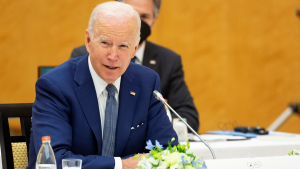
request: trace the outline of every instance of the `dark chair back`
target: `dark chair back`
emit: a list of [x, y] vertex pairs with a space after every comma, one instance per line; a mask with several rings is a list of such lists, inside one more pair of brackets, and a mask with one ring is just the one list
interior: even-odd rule
[[56, 66], [38, 66], [38, 79], [40, 77], [55, 67]]
[[[21, 150], [21, 151], [25, 150], [27, 152], [23, 152], [21, 153], [26, 153], [27, 157], [27, 162], [28, 164], [28, 159], [29, 145], [31, 124], [32, 110], [32, 103], [25, 103], [23, 104], [0, 104], [0, 137], [1, 153], [2, 163], [3, 169], [11, 169], [16, 168], [17, 162], [18, 156], [21, 156], [19, 151], [18, 153], [17, 150]], [[9, 127], [8, 118], [20, 118], [22, 136], [11, 136], [10, 133]], [[21, 146], [20, 142], [25, 142]], [[25, 149], [19, 147], [26, 147]], [[22, 158], [24, 157], [19, 157]], [[15, 166], [14, 164], [15, 161]]]

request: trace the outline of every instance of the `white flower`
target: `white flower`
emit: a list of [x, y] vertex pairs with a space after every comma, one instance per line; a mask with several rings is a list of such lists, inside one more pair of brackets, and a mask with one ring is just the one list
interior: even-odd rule
[[148, 162], [149, 162], [155, 165], [158, 165], [159, 161], [159, 160], [152, 157], [151, 156], [148, 160]]
[[169, 166], [173, 166], [174, 165], [179, 161], [181, 161], [181, 158], [180, 153], [176, 152], [174, 152], [172, 153], [167, 156], [166, 157], [165, 161], [168, 165]]
[[183, 169], [183, 165], [182, 164], [180, 165], [177, 163], [175, 164], [171, 166], [170, 165], [170, 169]]
[[183, 164], [181, 158], [181, 156], [188, 157], [186, 154], [177, 152], [172, 152], [174, 153], [170, 153], [167, 157], [166, 155], [165, 158], [164, 162], [167, 163], [167, 166], [170, 166], [170, 169], [179, 169], [183, 168]]
[[155, 169], [167, 169], [167, 167], [165, 166], [159, 166]]
[[143, 160], [139, 161], [138, 166], [140, 166], [144, 169], [152, 169], [152, 164], [145, 159], [146, 160]]
[[171, 154], [169, 150], [164, 150], [164, 152], [163, 150], [161, 154], [162, 154], [161, 158], [162, 156], [162, 160], [163, 160], [167, 159], [170, 154]]
[[168, 165], [169, 164], [164, 161], [160, 161], [159, 165], [157, 169], [163, 169], [169, 167]]

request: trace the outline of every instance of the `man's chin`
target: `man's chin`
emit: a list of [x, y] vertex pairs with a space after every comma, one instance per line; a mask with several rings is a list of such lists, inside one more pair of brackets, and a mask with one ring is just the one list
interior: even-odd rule
[[103, 79], [106, 83], [111, 84], [115, 82], [118, 78], [119, 77], [105, 77], [107, 78], [103, 78]]

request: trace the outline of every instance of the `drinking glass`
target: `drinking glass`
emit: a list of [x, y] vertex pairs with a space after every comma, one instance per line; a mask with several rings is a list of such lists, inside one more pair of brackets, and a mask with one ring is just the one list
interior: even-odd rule
[[68, 158], [70, 159], [62, 159], [62, 169], [81, 169], [82, 164], [82, 160], [80, 159], [74, 159]]
[[[180, 120], [181, 119], [175, 118], [173, 120], [173, 127], [178, 136], [179, 142], [187, 142], [188, 140], [188, 133], [187, 126]], [[184, 118], [183, 119], [186, 123], [186, 119]]]

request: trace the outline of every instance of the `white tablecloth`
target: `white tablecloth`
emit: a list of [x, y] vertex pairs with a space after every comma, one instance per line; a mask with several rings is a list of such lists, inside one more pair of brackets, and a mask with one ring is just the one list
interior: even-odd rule
[[[276, 141], [256, 139], [250, 139], [252, 140], [230, 141], [226, 141], [214, 142], [208, 143], [214, 151], [215, 155], [217, 159], [240, 158], [260, 157], [275, 156], [283, 156], [287, 155], [290, 150], [295, 149], [300, 150], [300, 141]], [[208, 148], [201, 142], [190, 142], [190, 148], [187, 152], [193, 152], [197, 156], [202, 156], [206, 159], [211, 159], [213, 158]]]
[[[281, 141], [276, 141], [257, 139], [252, 139], [250, 140], [232, 141], [228, 141], [210, 142], [209, 144], [214, 151], [217, 159], [241, 158], [258, 157], [279, 156], [283, 156], [287, 155], [290, 150], [295, 149], [300, 150], [300, 141], [287, 141], [279, 140]], [[190, 148], [187, 152], [193, 152], [197, 156], [202, 156], [206, 159], [212, 159], [212, 156], [208, 148], [201, 142], [190, 142]], [[1, 146], [0, 149], [0, 169], [2, 169], [1, 152]]]

